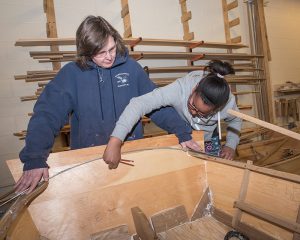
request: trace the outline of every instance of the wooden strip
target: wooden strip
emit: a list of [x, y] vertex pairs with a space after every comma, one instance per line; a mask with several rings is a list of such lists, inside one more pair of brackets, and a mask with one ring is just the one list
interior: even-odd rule
[[239, 95], [254, 94], [259, 93], [259, 91], [242, 91], [240, 92], [232, 92], [233, 95]]
[[38, 97], [35, 95], [31, 96], [26, 96], [20, 97], [20, 99], [23, 103], [23, 101], [28, 101], [37, 100]]
[[261, 58], [264, 56], [260, 55], [247, 54], [239, 53], [234, 53], [230, 54], [226, 53], [212, 53], [192, 52], [166, 52], [146, 51], [135, 51], [128, 53], [132, 56], [133, 55], [138, 55], [142, 53], [145, 59], [168, 59], [172, 58], [177, 59], [194, 59], [192, 58], [197, 57], [201, 54], [205, 54], [204, 55], [203, 59], [211, 60], [218, 59], [231, 60], [229, 59], [236, 60], [250, 60], [256, 58]]
[[[163, 46], [169, 46], [188, 47], [193, 44], [197, 44], [197, 43], [202, 41], [203, 43], [201, 47], [206, 48], [210, 48], [231, 49], [236, 49], [248, 47], [247, 45], [241, 44], [224, 43], [218, 42], [209, 42], [201, 40], [189, 41], [182, 40], [166, 39], [158, 39], [145, 38], [138, 44], [140, 45]], [[76, 45], [76, 42], [75, 38], [49, 38], [45, 39], [20, 39], [15, 42], [15, 46], [20, 46], [24, 47], [31, 46], [40, 46], [63, 45]], [[125, 45], [130, 45], [131, 42], [137, 38], [123, 38]]]
[[241, 43], [242, 41], [242, 40], [241, 36], [236, 36], [238, 37], [231, 38], [231, 43]]
[[[250, 175], [250, 170], [248, 169], [245, 169], [242, 182], [238, 199], [238, 201], [243, 202], [245, 201], [246, 196], [248, 188]], [[236, 228], [238, 224], [241, 220], [242, 212], [240, 209], [236, 209], [232, 220], [232, 224], [233, 228]], [[247, 168], [250, 166], [248, 165], [252, 165], [252, 163], [251, 161], [247, 161]]]
[[234, 1], [228, 4], [227, 7], [227, 11], [229, 11], [237, 7], [238, 7], [238, 2], [239, 1], [235, 0]]
[[[268, 240], [276, 240], [276, 239], [269, 235], [255, 228], [248, 224], [243, 222], [239, 222], [237, 226], [236, 230], [246, 235], [249, 239], [254, 240], [263, 240], [261, 239]], [[225, 212], [224, 212], [220, 209], [213, 207], [213, 209], [212, 214], [214, 218], [228, 226], [231, 226], [232, 220], [232, 216]]]
[[209, 156], [205, 154], [192, 152], [193, 151], [189, 151], [189, 154], [195, 157], [199, 158], [204, 159], [207, 161], [213, 161], [221, 163], [227, 165], [235, 167], [244, 169], [247, 168], [252, 171], [265, 175], [270, 176], [277, 178], [291, 181], [296, 183], [300, 183], [300, 176], [293, 174], [288, 173], [275, 170], [257, 166], [253, 165], [248, 166], [244, 163], [243, 163], [236, 161], [230, 161], [220, 158]]
[[264, 10], [263, 1], [258, 1], [256, 0], [254, 5], [254, 9], [255, 19], [257, 19], [256, 23], [255, 23], [257, 35], [257, 40], [256, 40], [259, 53], [264, 55], [265, 56], [260, 63], [264, 68], [264, 72], [266, 80], [262, 86], [262, 92], [263, 108], [265, 112], [262, 116], [264, 116], [264, 119], [269, 122], [273, 123], [274, 121], [273, 113], [272, 84], [270, 76], [269, 64], [267, 56], [268, 56], [268, 46], [267, 31], [265, 27], [266, 25], [264, 15]]
[[[300, 240], [300, 234], [298, 233], [294, 233], [293, 238], [293, 240]], [[299, 223], [300, 223], [300, 207], [299, 205], [297, 218], [296, 222]]]
[[297, 155], [291, 158], [285, 159], [283, 159], [277, 162], [269, 164], [264, 165], [263, 167], [270, 168], [274, 168], [278, 166], [286, 164], [291, 162], [296, 161], [298, 162], [299, 160], [300, 155], [299, 154], [295, 154]]
[[229, 22], [229, 27], [231, 28], [240, 24], [240, 19], [238, 18], [236, 18], [232, 20]]
[[259, 125], [282, 134], [295, 139], [300, 140], [300, 134], [278, 126], [261, 120], [245, 114], [229, 109], [227, 112], [232, 115]]
[[242, 110], [249, 109], [247, 110], [252, 109], [253, 106], [251, 105], [243, 105], [239, 104], [236, 106], [240, 109], [238, 110]]
[[242, 202], [237, 201], [235, 202], [234, 203], [234, 207], [238, 208], [247, 213], [254, 216], [269, 222], [278, 226], [289, 230], [293, 232], [300, 233], [300, 224], [296, 223], [286, 219], [281, 218], [283, 217], [278, 217], [270, 214], [266, 211], [262, 210], [258, 210], [260, 209], [254, 207], [249, 204]]

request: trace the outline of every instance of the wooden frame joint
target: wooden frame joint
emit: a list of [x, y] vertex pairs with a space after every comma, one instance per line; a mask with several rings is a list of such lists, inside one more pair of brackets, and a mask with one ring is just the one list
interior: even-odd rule
[[190, 45], [189, 46], [190, 49], [195, 49], [193, 48], [199, 47], [199, 46], [204, 44], [204, 41], [203, 40], [195, 43], [193, 43]]
[[133, 40], [133, 41], [129, 43], [130, 48], [133, 50], [133, 49], [138, 43], [142, 41], [142, 37], [139, 37]]
[[191, 59], [192, 62], [197, 61], [203, 58], [204, 58], [205, 54], [200, 54], [196, 56]]

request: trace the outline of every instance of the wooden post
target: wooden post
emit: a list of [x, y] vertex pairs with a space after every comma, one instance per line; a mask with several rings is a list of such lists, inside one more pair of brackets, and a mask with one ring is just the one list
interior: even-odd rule
[[124, 38], [128, 38], [132, 37], [132, 34], [131, 23], [129, 9], [128, 0], [121, 0], [122, 9], [121, 14], [122, 19], [123, 19], [124, 28], [124, 32], [123, 36]]
[[[44, 11], [46, 14], [47, 21], [46, 26], [47, 37], [50, 38], [56, 38], [58, 37], [57, 33], [56, 20], [55, 13], [54, 4], [53, 0], [44, 0]], [[61, 67], [61, 63], [59, 62], [52, 62], [53, 70], [59, 70]], [[59, 47], [56, 45], [50, 45], [50, 48], [51, 52], [59, 51]]]
[[273, 123], [274, 121], [273, 111], [272, 92], [272, 88], [270, 79], [270, 75], [268, 57], [268, 43], [266, 27], [264, 13], [263, 4], [263, 0], [253, 0], [254, 7], [255, 23], [256, 29], [254, 29], [256, 33], [256, 37], [257, 53], [255, 54], [261, 54], [264, 56], [262, 60], [259, 60], [258, 67], [264, 69], [264, 73], [265, 81], [261, 83], [261, 90], [263, 109], [267, 111], [264, 115], [259, 117], [269, 122]]
[[[182, 21], [184, 35], [183, 36], [183, 40], [185, 40], [189, 41], [194, 40], [194, 32], [190, 32], [189, 27], [189, 22], [187, 21], [191, 20], [192, 16], [192, 15], [191, 11], [187, 11], [187, 7], [186, 0], [179, 0], [179, 2], [181, 6], [181, 23]], [[188, 67], [189, 66], [193, 66], [193, 61], [189, 60], [187, 62]], [[192, 48], [186, 48], [187, 53], [188, 52], [192, 52]]]

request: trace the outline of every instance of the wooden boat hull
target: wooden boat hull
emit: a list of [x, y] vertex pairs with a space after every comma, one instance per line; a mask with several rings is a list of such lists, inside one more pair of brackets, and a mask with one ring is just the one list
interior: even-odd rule
[[[128, 149], [140, 148], [144, 143], [148, 146], [155, 146], [155, 149], [136, 151], [122, 154], [124, 159], [134, 160], [135, 167], [121, 164], [116, 170], [108, 170], [107, 165], [100, 159], [85, 163], [89, 160], [100, 158], [104, 148], [100, 147], [53, 154], [49, 160], [51, 176], [68, 168], [73, 168], [50, 179], [49, 185], [45, 192], [35, 199], [28, 208], [30, 215], [40, 235], [49, 239], [89, 239], [92, 234], [123, 224], [128, 225], [129, 233], [134, 234], [136, 230], [131, 213], [131, 208], [138, 207], [149, 217], [162, 211], [181, 205], [185, 207], [188, 217], [192, 217], [200, 200], [209, 186], [211, 197], [211, 202], [216, 213], [220, 213], [227, 217], [227, 222], [230, 227], [240, 228], [241, 222], [251, 227], [251, 231], [258, 231], [274, 237], [274, 239], [293, 239], [293, 235], [298, 234], [293, 230], [280, 227], [254, 216], [245, 213], [249, 206], [260, 213], [265, 217], [278, 218], [284, 223], [293, 223], [290, 228], [294, 229], [300, 226], [296, 224], [300, 201], [300, 180], [299, 176], [256, 167], [250, 164], [237, 163], [203, 156], [194, 156], [179, 149], [163, 148], [158, 148], [167, 144], [164, 136], [156, 138], [155, 144], [149, 144], [147, 139], [131, 142]], [[9, 161], [8, 165], [16, 179], [22, 174], [16, 161]], [[82, 165], [74, 167], [77, 163]]]

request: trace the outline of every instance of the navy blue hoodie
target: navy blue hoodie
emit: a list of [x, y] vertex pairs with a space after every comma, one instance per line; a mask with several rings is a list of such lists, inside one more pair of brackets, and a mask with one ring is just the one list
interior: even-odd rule
[[[68, 63], [61, 69], [57, 75], [46, 87], [34, 106], [33, 115], [30, 120], [28, 127], [28, 131], [25, 142], [25, 146], [20, 153], [20, 158], [24, 165], [24, 170], [28, 170], [36, 168], [43, 168], [48, 166], [46, 162], [54, 142], [55, 137], [63, 126], [70, 121], [71, 129], [71, 148], [74, 149], [107, 144], [116, 122], [131, 98], [139, 96], [154, 90], [155, 86], [149, 79], [146, 73], [138, 63], [126, 54], [125, 56], [117, 56], [115, 61], [112, 67], [107, 69], [98, 66], [92, 62], [89, 63], [90, 69], [81, 69], [77, 63], [73, 62]], [[177, 113], [173, 108], [167, 107], [150, 114], [151, 120], [160, 127], [171, 133], [175, 133], [181, 142], [186, 141], [191, 139], [191, 128]], [[143, 137], [143, 131], [141, 121], [139, 121], [128, 136], [126, 140], [138, 139]]]

